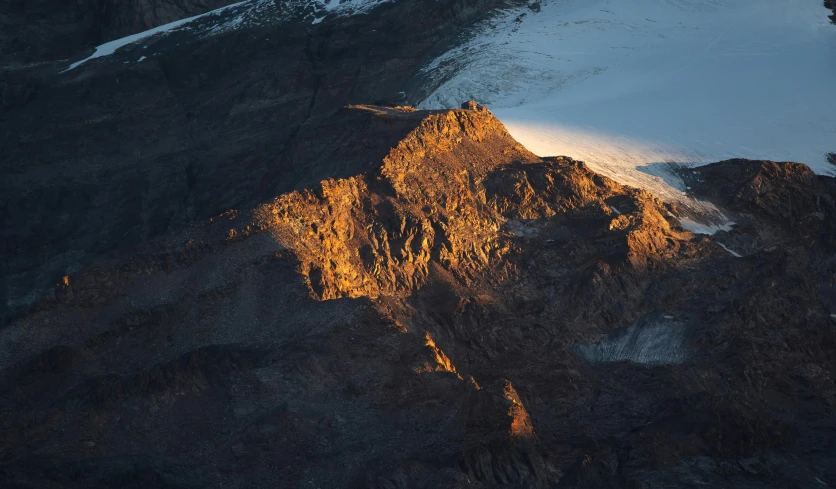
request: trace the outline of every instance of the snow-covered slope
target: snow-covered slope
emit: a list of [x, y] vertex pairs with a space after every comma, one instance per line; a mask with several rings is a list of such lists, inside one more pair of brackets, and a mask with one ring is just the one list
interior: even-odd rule
[[567, 155], [586, 161], [591, 167], [620, 181], [650, 189], [669, 201], [689, 201], [699, 212], [701, 205], [682, 194], [687, 190], [666, 163], [673, 162], [691, 165], [738, 157], [804, 162], [822, 174], [836, 170], [826, 159], [826, 153], [836, 151], [836, 99], [832, 96], [836, 75], [836, 27], [830, 24], [821, 0], [545, 0], [528, 8], [510, 11], [483, 26], [475, 36], [430, 64], [425, 71], [445, 82], [420, 105], [426, 108], [450, 107], [472, 98], [488, 105], [520, 142], [539, 155]]

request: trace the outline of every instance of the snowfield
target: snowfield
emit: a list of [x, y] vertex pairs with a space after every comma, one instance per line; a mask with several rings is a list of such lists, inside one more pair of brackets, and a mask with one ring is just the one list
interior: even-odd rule
[[836, 98], [832, 97], [836, 74], [836, 31], [821, 0], [545, 0], [538, 5], [506, 12], [479, 28], [474, 36], [428, 65], [424, 74], [444, 83], [419, 105], [424, 108], [457, 107], [463, 100], [474, 99], [489, 106], [519, 142], [541, 156], [566, 155], [585, 161], [590, 167], [623, 183], [646, 188], [666, 200], [684, 203], [697, 213], [713, 214], [715, 218], [692, 223], [706, 233], [728, 225], [720, 212], [707, 204], [694, 201], [668, 163], [693, 166], [737, 157], [804, 162], [820, 173], [834, 173], [836, 167], [826, 161], [827, 152], [836, 152]]

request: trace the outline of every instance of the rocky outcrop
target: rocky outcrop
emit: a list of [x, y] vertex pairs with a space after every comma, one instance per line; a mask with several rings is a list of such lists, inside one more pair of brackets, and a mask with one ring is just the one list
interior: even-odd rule
[[[646, 192], [622, 186], [567, 157], [539, 158], [520, 146], [487, 110], [420, 111], [355, 105], [301, 127], [282, 165], [287, 179], [261, 183], [272, 198], [164, 231], [156, 239], [103, 254], [78, 271], [57, 277], [51, 290], [0, 333], [0, 476], [14, 485], [73, 487], [214, 487], [232, 484], [286, 487], [591, 487], [675, 487], [693, 483], [708, 487], [763, 488], [836, 483], [831, 447], [836, 425], [833, 357], [836, 353], [836, 259], [832, 252], [834, 181], [791, 163], [730, 161], [694, 170], [692, 189], [732, 213], [741, 226], [715, 237], [698, 236], [683, 230], [667, 205]], [[772, 230], [772, 241], [730, 254], [759, 224]], [[628, 345], [616, 354], [590, 354], [622, 342]], [[677, 341], [644, 341], [664, 329]]]
[[833, 196], [834, 188], [833, 178], [818, 176], [806, 165], [791, 162], [783, 163], [764, 161], [729, 160], [682, 172], [683, 178], [695, 193], [716, 203], [729, 211], [737, 225], [734, 231], [720, 234], [734, 248], [746, 253], [778, 247], [795, 247], [800, 239], [804, 243], [816, 243], [816, 249], [827, 250], [836, 248], [836, 224], [826, 217], [836, 212], [836, 201]]

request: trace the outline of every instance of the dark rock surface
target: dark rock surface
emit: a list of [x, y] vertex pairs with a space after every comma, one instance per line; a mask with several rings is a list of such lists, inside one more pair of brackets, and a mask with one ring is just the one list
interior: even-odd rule
[[699, 168], [687, 176], [694, 192], [723, 206], [740, 224], [730, 232], [706, 238], [683, 231], [667, 206], [648, 193], [617, 184], [567, 157], [539, 158], [518, 145], [488, 111], [421, 112], [410, 109], [357, 106], [309, 122], [299, 130], [283, 171], [297, 184], [271, 182], [262, 189], [274, 198], [167, 231], [151, 241], [105, 254], [63, 279], [31, 309], [0, 331], [0, 479], [7, 487], [80, 487], [657, 488], [661, 487], [752, 488], [820, 487], [836, 485], [836, 256], [834, 249], [836, 181], [793, 163], [730, 161]]

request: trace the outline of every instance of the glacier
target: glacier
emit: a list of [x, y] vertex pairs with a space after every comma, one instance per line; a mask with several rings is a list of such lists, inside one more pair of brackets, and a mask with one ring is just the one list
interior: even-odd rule
[[666, 201], [685, 203], [696, 215], [709, 215], [712, 219], [682, 219], [685, 226], [708, 234], [731, 224], [718, 208], [693, 198], [676, 174], [676, 168], [695, 166], [731, 158], [744, 158], [802, 162], [822, 174], [836, 173], [836, 167], [827, 161], [826, 153], [836, 151], [836, 101], [831, 94], [836, 75], [836, 27], [828, 21], [828, 11], [820, 0], [545, 0], [527, 7], [506, 10], [481, 26], [465, 40], [427, 65], [423, 74], [439, 87], [418, 105], [423, 108], [451, 107], [471, 98], [488, 105], [518, 141], [540, 156], [565, 155], [584, 161], [593, 169], [622, 183], [648, 189]]

